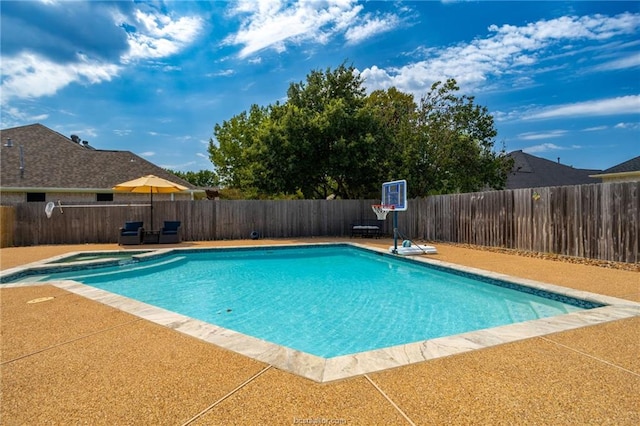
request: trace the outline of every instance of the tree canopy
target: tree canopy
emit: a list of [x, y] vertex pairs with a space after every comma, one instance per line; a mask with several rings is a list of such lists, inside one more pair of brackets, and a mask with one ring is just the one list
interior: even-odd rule
[[218, 186], [219, 182], [218, 176], [215, 172], [208, 170], [201, 170], [197, 172], [190, 171], [184, 172], [167, 169], [165, 169], [169, 172], [179, 177], [196, 186], [201, 187], [214, 187]]
[[209, 143], [209, 152], [222, 186], [239, 190], [248, 198], [325, 198], [331, 196], [342, 198], [378, 198], [382, 181], [407, 179], [410, 197], [439, 193], [476, 191], [487, 187], [503, 188], [510, 165], [504, 151], [495, 152], [494, 141], [497, 134], [492, 117], [485, 107], [475, 105], [473, 97], [458, 94], [459, 88], [454, 80], [434, 83], [429, 92], [416, 104], [412, 96], [393, 88], [366, 93], [363, 80], [353, 67], [343, 64], [334, 70], [312, 71], [303, 82], [289, 84], [286, 102], [265, 106], [252, 105], [249, 109], [214, 126], [214, 136]]

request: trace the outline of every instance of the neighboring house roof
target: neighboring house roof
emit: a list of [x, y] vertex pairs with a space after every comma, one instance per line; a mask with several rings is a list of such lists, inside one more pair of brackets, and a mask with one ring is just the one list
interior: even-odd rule
[[[4, 189], [16, 190], [20, 188], [43, 191], [64, 189], [77, 190], [110, 190], [116, 184], [150, 174], [155, 175], [195, 190], [195, 186], [140, 157], [128, 151], [99, 150], [86, 144], [75, 142], [70, 138], [39, 124], [33, 124], [24, 126], [0, 130], [0, 156], [1, 160], [0, 179], [0, 186]], [[12, 147], [6, 146], [9, 138], [12, 142]]]
[[513, 167], [507, 178], [506, 189], [513, 189], [543, 187], [588, 184], [601, 182], [597, 179], [589, 177], [600, 170], [578, 169], [525, 153], [520, 150], [508, 154], [514, 161]]
[[603, 178], [607, 178], [629, 176], [640, 176], [640, 156], [636, 157], [614, 166], [596, 174], [592, 175], [592, 177]]
[[640, 171], [640, 156], [631, 159], [624, 162], [602, 171], [602, 174], [607, 174], [627, 172], [636, 171]]

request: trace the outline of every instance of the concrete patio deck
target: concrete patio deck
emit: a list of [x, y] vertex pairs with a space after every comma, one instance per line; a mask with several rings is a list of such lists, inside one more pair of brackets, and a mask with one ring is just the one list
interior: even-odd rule
[[[640, 316], [553, 334], [328, 383], [311, 381], [50, 285], [0, 288], [0, 424], [152, 424], [156, 425], [297, 424], [597, 424], [634, 425], [640, 423]], [[640, 302], [640, 272], [435, 244], [440, 252], [432, 257], [444, 261]], [[123, 249], [115, 244], [0, 248], [0, 266], [3, 270], [69, 252]], [[326, 239], [184, 243], [180, 247], [332, 241]], [[390, 240], [356, 240], [361, 243], [388, 248]], [[27, 303], [42, 297], [55, 297], [40, 303]]]

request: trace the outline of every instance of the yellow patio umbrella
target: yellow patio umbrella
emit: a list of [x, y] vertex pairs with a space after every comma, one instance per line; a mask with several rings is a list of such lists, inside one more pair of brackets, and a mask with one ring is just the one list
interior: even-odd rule
[[151, 229], [153, 229], [153, 193], [174, 193], [183, 191], [189, 189], [186, 187], [154, 175], [147, 175], [139, 178], [118, 184], [111, 189], [118, 191], [137, 193], [149, 193], [151, 198], [150, 204], [151, 206]]

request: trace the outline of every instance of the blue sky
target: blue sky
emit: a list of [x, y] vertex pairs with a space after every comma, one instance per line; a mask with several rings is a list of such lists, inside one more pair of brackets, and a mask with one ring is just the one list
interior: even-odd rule
[[614, 1], [549, 2], [381, 1], [238, 1], [232, 2], [14, 1], [1, 1], [1, 128], [6, 128], [39, 122], [65, 135], [77, 134], [98, 149], [129, 150], [160, 166], [183, 171], [213, 169], [206, 150], [215, 125], [257, 104], [262, 106], [285, 100], [289, 83], [303, 81], [311, 70], [333, 69], [345, 62], [360, 71], [368, 91], [395, 87], [420, 99], [435, 81], [456, 78], [463, 94], [472, 96], [494, 116], [498, 132], [496, 148], [506, 145], [507, 151], [519, 150], [579, 168], [605, 169], [640, 154], [640, 2]]

